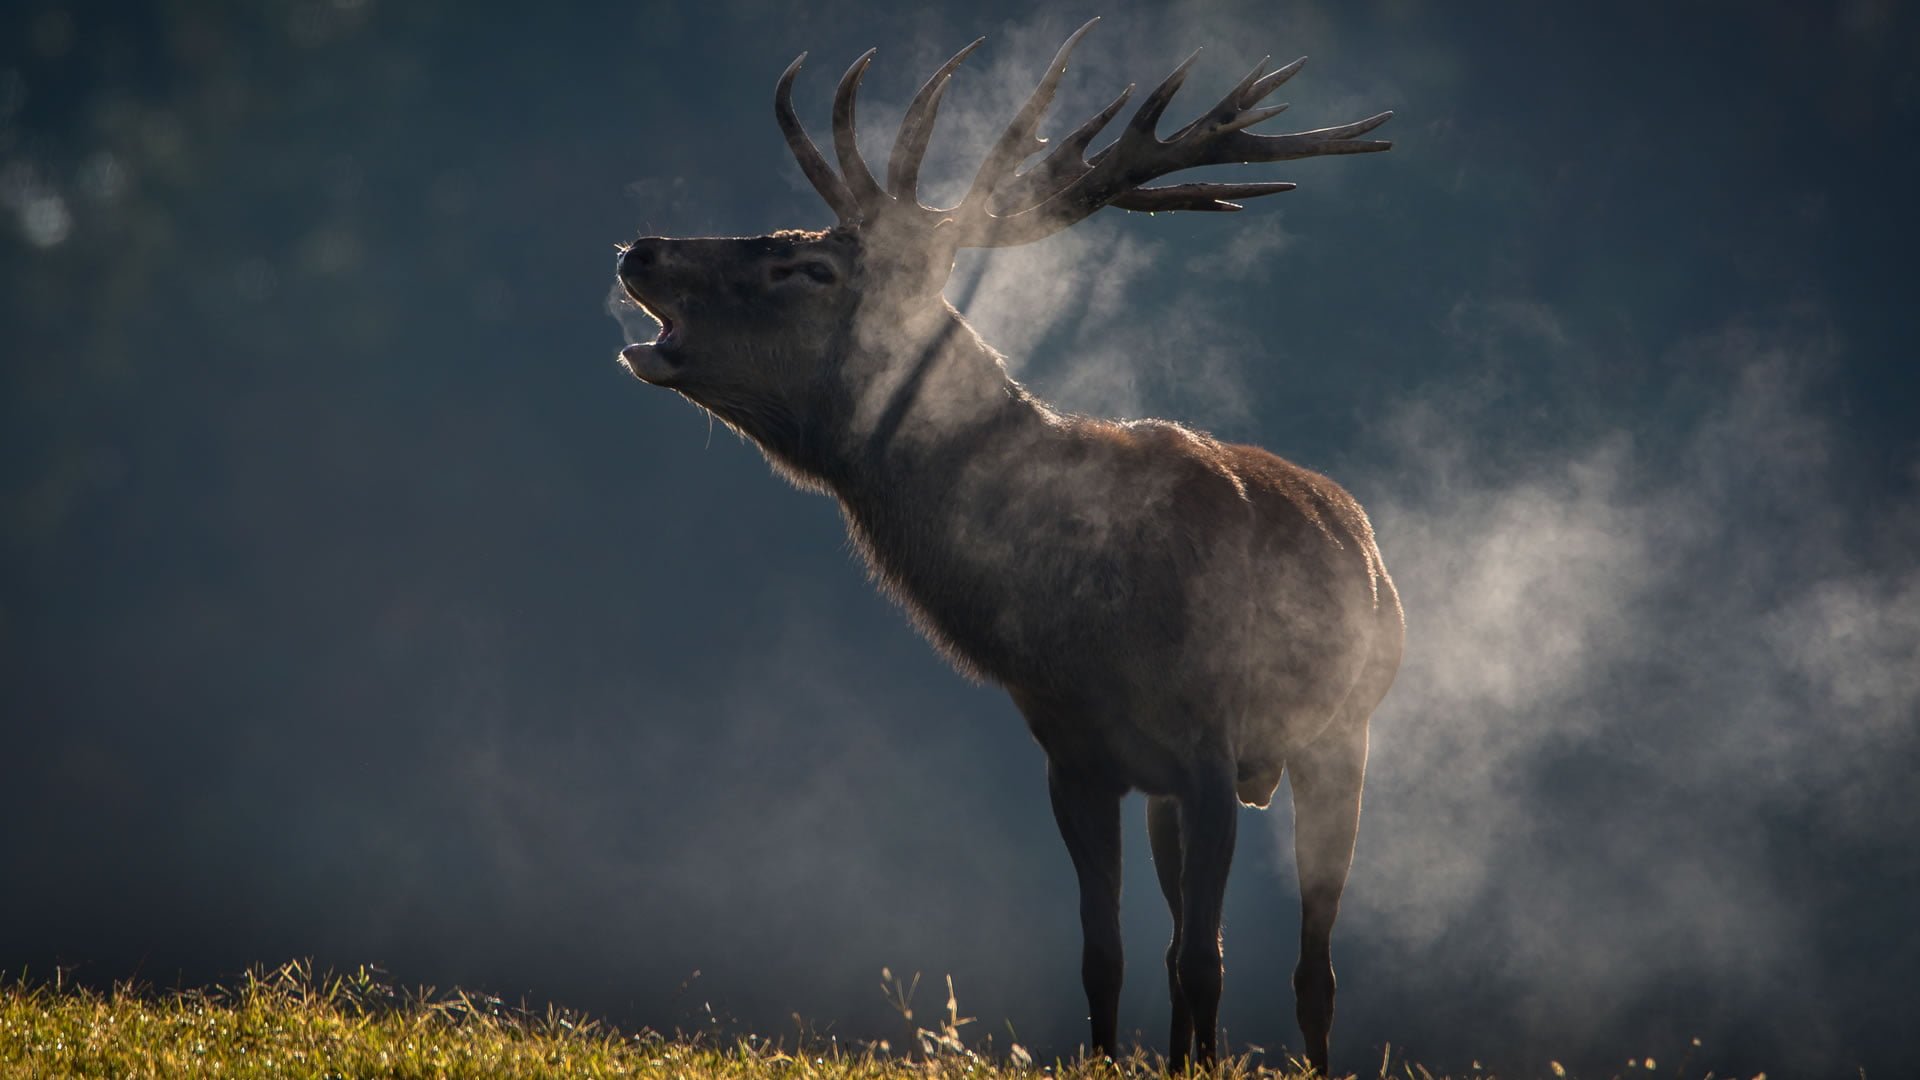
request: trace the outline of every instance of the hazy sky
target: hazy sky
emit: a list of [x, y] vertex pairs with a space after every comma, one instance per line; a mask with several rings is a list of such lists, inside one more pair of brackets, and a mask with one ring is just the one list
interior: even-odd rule
[[[950, 972], [975, 1033], [1066, 1054], [1083, 1038], [1073, 874], [1047, 808], [1042, 758], [1004, 694], [959, 680], [864, 581], [832, 504], [773, 479], [756, 450], [612, 362], [627, 336], [607, 309], [615, 242], [640, 234], [740, 234], [831, 223], [773, 125], [772, 83], [796, 52], [811, 52], [795, 96], [818, 138], [844, 64], [878, 45], [861, 106], [873, 160], [920, 79], [974, 35], [989, 39], [955, 79], [928, 164], [929, 188], [950, 196], [1068, 30], [1099, 13], [1046, 131], [1064, 132], [1130, 81], [1151, 85], [1196, 46], [1208, 49], [1168, 114], [1184, 124], [1262, 56], [1312, 56], [1272, 129], [1298, 130], [1394, 109], [1392, 153], [1225, 171], [1300, 183], [1238, 215], [1103, 215], [1044, 245], [962, 259], [949, 292], [1022, 380], [1066, 410], [1179, 419], [1332, 473], [1368, 506], [1409, 612], [1409, 659], [1379, 716], [1359, 853], [1334, 947], [1342, 981], [1335, 1066], [1369, 1068], [1387, 1042], [1436, 1068], [1676, 1063], [1697, 1036], [1696, 1071], [1899, 1075], [1915, 1063], [1920, 961], [1920, 397], [1914, 313], [1920, 18], [1896, 2], [1593, 5], [1370, 3], [546, 4], [502, 16], [447, 2], [58, 4], [34, 0], [0, 14], [0, 449], [1, 970], [194, 983], [294, 957], [591, 1010], [627, 1027], [702, 1026], [900, 1040], [878, 973], [924, 971], [923, 1011]], [[1246, 814], [1227, 913], [1226, 1035], [1234, 1047], [1289, 1048], [1296, 912], [1285, 806]], [[1136, 803], [1128, 809], [1126, 1030], [1163, 1040], [1165, 924]]]

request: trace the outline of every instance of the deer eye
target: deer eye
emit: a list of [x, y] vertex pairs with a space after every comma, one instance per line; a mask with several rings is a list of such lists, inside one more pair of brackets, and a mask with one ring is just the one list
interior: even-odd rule
[[778, 263], [769, 266], [767, 272], [767, 280], [771, 283], [785, 282], [796, 274], [802, 274], [812, 282], [822, 285], [834, 285], [838, 279], [838, 272], [831, 263], [820, 259], [803, 258], [792, 262]]

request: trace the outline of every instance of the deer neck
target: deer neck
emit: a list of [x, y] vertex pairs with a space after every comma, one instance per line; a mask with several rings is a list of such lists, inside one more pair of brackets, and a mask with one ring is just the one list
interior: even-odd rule
[[847, 418], [826, 479], [832, 489], [862, 513], [902, 512], [922, 494], [939, 498], [939, 489], [927, 486], [951, 480], [1011, 440], [1028, 439], [1043, 422], [1044, 408], [1007, 375], [1002, 358], [982, 341], [958, 313], [943, 301], [936, 312], [911, 326], [891, 325], [854, 329], [846, 401], [840, 413]]
[[856, 418], [826, 483], [840, 501], [852, 536], [878, 577], [917, 615], [916, 620], [967, 670], [991, 674], [997, 666], [988, 658], [998, 651], [984, 616], [1003, 608], [999, 593], [1022, 587], [1004, 559], [981, 558], [981, 538], [1018, 545], [1021, 538], [997, 536], [1005, 522], [995, 517], [1012, 500], [1032, 497], [1032, 464], [1055, 451], [1064, 436], [1056, 416], [1007, 375], [1002, 358], [982, 341], [954, 310], [944, 305], [942, 315], [906, 357], [895, 356], [881, 369], [889, 373], [860, 385], [847, 413]]

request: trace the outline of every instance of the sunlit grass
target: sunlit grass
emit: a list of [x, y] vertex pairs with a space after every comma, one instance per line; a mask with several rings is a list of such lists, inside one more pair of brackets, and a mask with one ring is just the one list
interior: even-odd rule
[[[694, 1080], [888, 1080], [1103, 1077], [1158, 1075], [1158, 1064], [1142, 1054], [1118, 1064], [1036, 1063], [1015, 1045], [992, 1059], [965, 1046], [953, 1002], [935, 1030], [920, 1030], [905, 1054], [885, 1047], [806, 1046], [758, 1038], [671, 1038], [649, 1031], [633, 1035], [556, 1009], [533, 1013], [465, 992], [396, 992], [366, 968], [349, 975], [316, 975], [306, 964], [292, 963], [271, 971], [255, 971], [234, 987], [159, 993], [122, 987], [108, 993], [25, 980], [0, 987], [0, 1077], [231, 1078], [539, 1078], [657, 1077]], [[1241, 1062], [1225, 1073], [1239, 1080], [1290, 1076]]]
[[[1019, 1044], [970, 1046], [950, 982], [944, 1007], [931, 1028], [917, 1025], [911, 1003], [913, 987], [884, 972], [885, 988], [911, 1033], [901, 1049], [884, 1042], [856, 1049], [828, 1041], [666, 1036], [650, 1031], [630, 1035], [562, 1010], [530, 1011], [459, 991], [396, 991], [365, 967], [349, 975], [317, 975], [303, 962], [251, 973], [235, 986], [194, 991], [153, 992], [121, 987], [107, 993], [23, 978], [0, 986], [0, 1078], [311, 1078], [315, 1080], [504, 1078], [513, 1079], [648, 1077], [695, 1080], [1142, 1080], [1164, 1076], [1163, 1061], [1139, 1051], [1122, 1061], [1037, 1063]], [[1302, 1071], [1276, 1070], [1240, 1057], [1222, 1064], [1218, 1080], [1304, 1080]], [[1438, 1080], [1418, 1064], [1381, 1060], [1378, 1076]], [[1652, 1075], [1654, 1061], [1630, 1062], [1626, 1074]]]

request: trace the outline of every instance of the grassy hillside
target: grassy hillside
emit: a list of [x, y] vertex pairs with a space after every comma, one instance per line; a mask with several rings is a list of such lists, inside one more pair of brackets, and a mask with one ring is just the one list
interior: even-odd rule
[[[24, 979], [0, 987], [0, 1080], [76, 1077], [126, 1078], [307, 1078], [329, 1080], [440, 1078], [503, 1078], [507, 1080], [638, 1077], [686, 1080], [1138, 1080], [1165, 1075], [1158, 1060], [1140, 1054], [1119, 1063], [1037, 1063], [1017, 1044], [987, 1056], [967, 1048], [951, 991], [936, 1030], [919, 1028], [904, 1054], [885, 1044], [855, 1050], [831, 1043], [802, 1048], [749, 1036], [735, 1040], [670, 1038], [648, 1031], [633, 1036], [561, 1011], [530, 1012], [462, 992], [397, 992], [364, 968], [348, 976], [316, 975], [304, 964], [292, 963], [272, 971], [253, 972], [235, 987], [160, 993], [120, 988], [109, 994]], [[1305, 1073], [1277, 1071], [1237, 1059], [1222, 1066], [1220, 1080], [1304, 1080]], [[1419, 1065], [1382, 1061], [1377, 1076], [1437, 1080]], [[908, 987], [892, 984], [905, 1020], [913, 1027]], [[1656, 1075], [1649, 1059], [1626, 1070], [1640, 1076]]]
[[[364, 969], [347, 976], [320, 976], [296, 962], [270, 972], [254, 972], [236, 986], [199, 991], [156, 993], [120, 989], [110, 994], [29, 981], [0, 986], [0, 1078], [102, 1077], [137, 1078], [501, 1078], [508, 1080], [635, 1077], [711, 1080], [904, 1080], [1114, 1077], [1111, 1066], [1037, 1065], [1015, 1046], [996, 1063], [969, 1051], [958, 1037], [958, 1015], [950, 1012], [940, 1031], [923, 1031], [906, 1056], [879, 1047], [853, 1050], [831, 1044], [803, 1050], [750, 1036], [735, 1041], [671, 1039], [649, 1031], [633, 1036], [562, 1011], [528, 1012], [467, 993], [397, 992]], [[1144, 1057], [1122, 1064], [1127, 1075], [1151, 1075], [1160, 1071]], [[1229, 1073], [1250, 1080], [1256, 1071], [1241, 1064]], [[1260, 1075], [1282, 1080], [1283, 1075], [1266, 1069]]]

